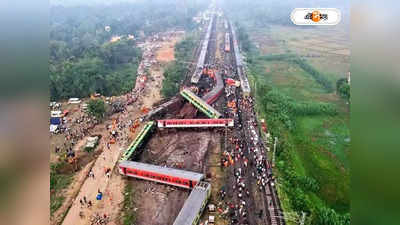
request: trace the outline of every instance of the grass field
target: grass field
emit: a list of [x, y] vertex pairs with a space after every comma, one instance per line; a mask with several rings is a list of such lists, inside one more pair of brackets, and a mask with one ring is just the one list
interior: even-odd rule
[[[277, 163], [292, 168], [297, 177], [306, 177], [316, 180], [319, 186], [319, 191], [311, 191], [306, 188], [301, 189], [306, 196], [304, 200], [311, 210], [322, 207], [330, 207], [340, 214], [348, 213], [350, 209], [350, 180], [349, 151], [350, 142], [349, 123], [349, 108], [346, 102], [333, 92], [329, 92], [308, 73], [298, 65], [288, 60], [265, 60], [261, 57], [254, 57], [249, 65], [250, 71], [250, 78], [253, 88], [267, 87], [265, 91], [256, 91], [258, 112], [261, 117], [267, 119], [270, 130], [281, 139], [279, 143], [285, 143], [284, 153], [277, 157]], [[322, 73], [327, 80], [335, 87], [336, 80], [345, 76], [349, 68], [348, 54], [337, 54], [332, 52], [349, 51], [345, 33], [337, 31], [330, 31], [307, 29], [301, 29], [290, 27], [272, 26], [258, 33], [254, 30], [250, 33], [250, 37], [259, 50], [257, 54], [266, 55], [273, 53], [291, 53], [305, 59], [309, 64]], [[265, 93], [272, 89], [276, 90], [295, 103], [319, 104], [324, 103], [333, 105], [338, 113], [334, 115], [322, 114], [316, 115], [302, 115], [288, 114], [290, 122], [295, 125], [293, 129], [289, 129], [270, 112], [266, 112], [269, 102], [265, 100]], [[292, 212], [297, 207], [288, 200], [291, 190], [288, 186], [279, 189], [284, 209]], [[282, 171], [277, 171], [280, 176], [284, 176]], [[267, 43], [275, 43], [270, 48]], [[317, 40], [315, 36], [325, 37]], [[286, 181], [282, 181], [284, 187]]]
[[350, 68], [350, 41], [349, 32], [342, 27], [329, 28], [321, 27], [315, 29], [300, 27], [289, 27], [272, 25], [267, 28], [260, 31], [260, 29], [249, 29], [249, 33], [252, 41], [258, 46], [260, 47], [261, 54], [280, 54], [290, 52], [295, 53], [306, 58], [309, 63], [319, 70], [323, 71], [336, 78], [343, 77], [346, 75]]

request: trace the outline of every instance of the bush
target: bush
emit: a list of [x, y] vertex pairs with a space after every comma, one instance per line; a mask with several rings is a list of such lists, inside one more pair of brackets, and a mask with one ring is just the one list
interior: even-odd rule
[[308, 115], [323, 115], [321, 114], [329, 115], [333, 116], [337, 114], [337, 111], [335, 105], [326, 103], [305, 102], [301, 102], [303, 103], [291, 103], [290, 107], [293, 112], [297, 115], [305, 116]]
[[333, 209], [325, 207], [324, 207], [317, 209], [317, 224], [322, 225], [350, 225], [350, 215], [349, 213], [342, 215], [339, 214]]
[[[269, 115], [269, 123], [276, 121], [282, 122], [289, 130], [293, 130], [295, 126], [294, 122], [295, 116], [307, 116], [324, 115], [328, 115], [332, 116], [337, 114], [337, 111], [335, 105], [326, 103], [314, 102], [299, 102], [282, 93], [276, 89], [272, 89], [272, 90], [262, 97], [262, 107]], [[265, 86], [260, 88], [266, 90]]]
[[93, 99], [89, 101], [88, 106], [88, 112], [92, 115], [99, 119], [103, 118], [106, 110], [105, 107], [104, 101], [100, 99], [97, 99], [93, 100]]
[[336, 90], [339, 95], [343, 98], [349, 100], [350, 98], [350, 86], [347, 82], [347, 79], [345, 78], [340, 78], [336, 83]]

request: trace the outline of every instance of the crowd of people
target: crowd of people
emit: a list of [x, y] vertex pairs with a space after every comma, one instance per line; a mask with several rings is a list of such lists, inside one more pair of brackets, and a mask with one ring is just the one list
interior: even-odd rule
[[[274, 181], [270, 164], [267, 159], [263, 149], [263, 145], [259, 137], [257, 123], [254, 108], [254, 99], [250, 96], [245, 97], [241, 95], [239, 89], [235, 86], [226, 85], [225, 90], [225, 94], [228, 104], [224, 109], [225, 117], [234, 119], [235, 125], [232, 136], [228, 138], [229, 143], [222, 154], [221, 161], [221, 167], [224, 168], [232, 167], [234, 176], [231, 183], [232, 187], [227, 188], [225, 187], [219, 191], [219, 196], [222, 201], [228, 207], [231, 218], [231, 224], [249, 224], [248, 213], [251, 211], [256, 212], [261, 220], [265, 215], [263, 209], [256, 209], [254, 205], [250, 200], [251, 191], [249, 185], [256, 184], [258, 189], [262, 194], [266, 194], [266, 186], [271, 182], [272, 186]], [[232, 78], [235, 73], [230, 71], [234, 71], [231, 64], [220, 66], [226, 77]], [[226, 200], [227, 195], [232, 197], [231, 202]]]

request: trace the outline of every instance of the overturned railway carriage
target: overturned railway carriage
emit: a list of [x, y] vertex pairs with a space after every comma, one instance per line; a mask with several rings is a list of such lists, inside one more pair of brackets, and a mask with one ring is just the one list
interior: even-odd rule
[[152, 121], [148, 122], [146, 124], [136, 137], [128, 147], [123, 156], [121, 159], [121, 161], [127, 160], [131, 158], [137, 156], [135, 155], [139, 154], [138, 149], [148, 135], [151, 131], [155, 123]]
[[137, 178], [156, 182], [191, 189], [203, 179], [203, 174], [182, 170], [172, 168], [164, 167], [132, 161], [124, 161], [119, 164], [119, 172], [123, 175]]
[[195, 71], [193, 75], [192, 74], [191, 82], [194, 83], [198, 83], [199, 79], [200, 80], [205, 62], [206, 58], [206, 56], [209, 45], [211, 34], [214, 22], [214, 16], [212, 16], [210, 22], [204, 39], [202, 44], [200, 53], [198, 59]]
[[165, 113], [169, 108], [173, 108], [175, 106], [179, 104], [180, 100], [178, 97], [173, 97], [172, 99], [160, 105], [156, 108], [147, 113], [144, 119], [149, 120], [155, 117]]
[[177, 128], [196, 127], [233, 127], [234, 125], [234, 120], [232, 119], [171, 119], [167, 120], [158, 120], [157, 123], [159, 128]]
[[195, 186], [190, 194], [188, 198], [185, 202], [183, 207], [179, 213], [173, 224], [174, 225], [197, 225], [204, 209], [211, 194], [211, 185], [205, 182], [201, 182]]
[[202, 98], [205, 102], [209, 104], [213, 104], [219, 97], [223, 92], [224, 90], [224, 84], [220, 73], [216, 71], [215, 76], [216, 80], [216, 84], [214, 88], [209, 92], [205, 94]]
[[180, 92], [180, 93], [183, 97], [200, 110], [209, 117], [212, 118], [216, 119], [222, 116], [221, 115], [221, 114], [212, 107], [206, 102], [188, 89], [185, 89]]
[[232, 35], [233, 49], [235, 57], [234, 56], [237, 69], [237, 71], [240, 81], [242, 92], [244, 96], [249, 96], [251, 91], [248, 79], [245, 73], [244, 74], [244, 69], [238, 44], [234, 28], [231, 23], [230, 26]]

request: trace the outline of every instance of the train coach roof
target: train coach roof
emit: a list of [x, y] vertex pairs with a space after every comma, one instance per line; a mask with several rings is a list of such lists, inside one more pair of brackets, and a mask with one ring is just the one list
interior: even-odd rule
[[188, 198], [185, 202], [183, 208], [182, 208], [173, 224], [174, 225], [191, 225], [202, 207], [203, 202], [206, 200], [207, 196], [208, 189], [210, 189], [210, 183], [201, 182], [193, 189]]
[[121, 167], [143, 170], [167, 175], [175, 177], [179, 177], [181, 178], [199, 181], [204, 177], [204, 175], [199, 173], [188, 171], [171, 168], [159, 166], [148, 164], [138, 162], [130, 161], [124, 161], [119, 164], [120, 168]]

